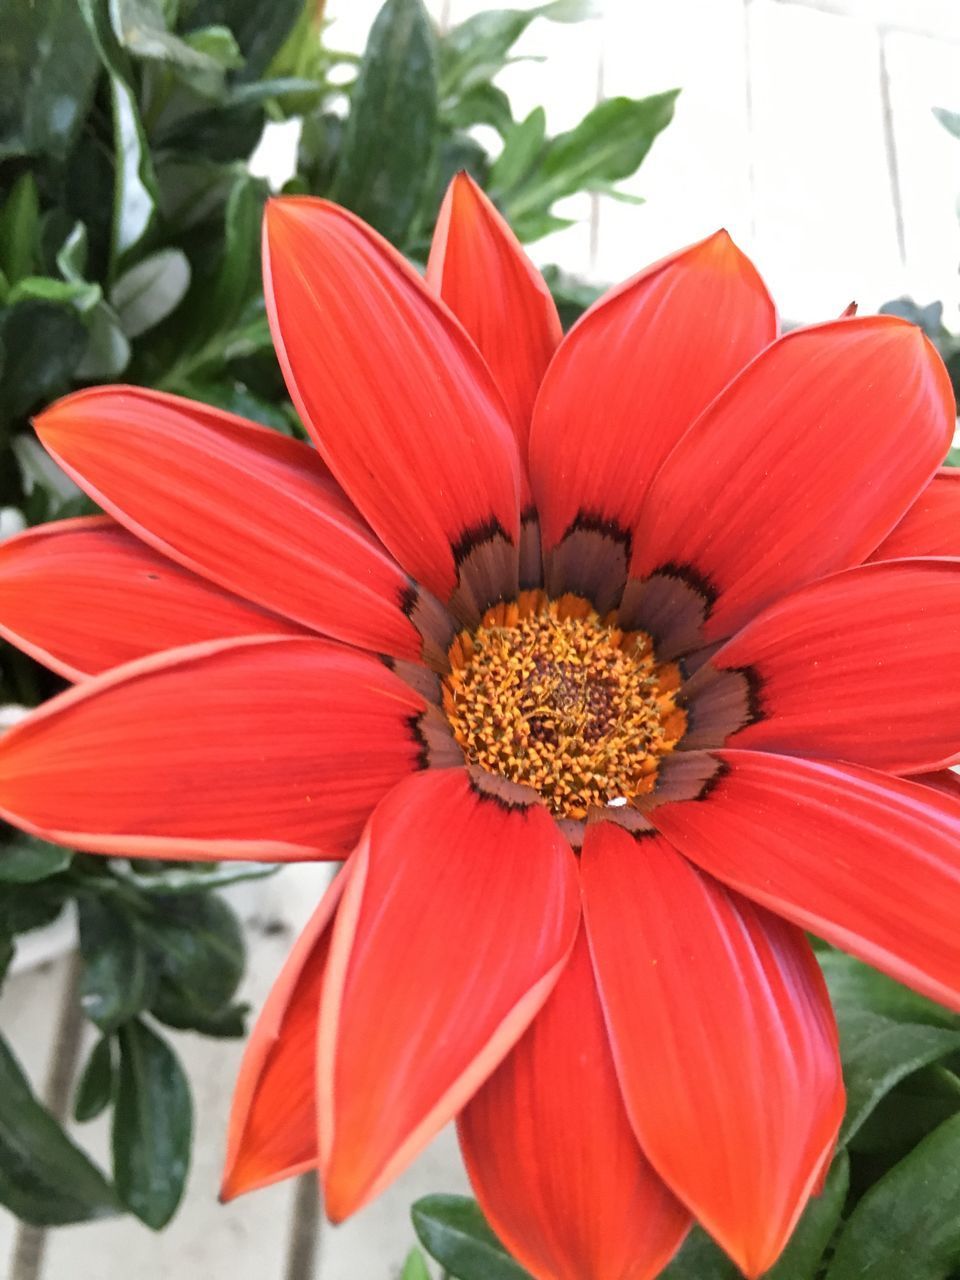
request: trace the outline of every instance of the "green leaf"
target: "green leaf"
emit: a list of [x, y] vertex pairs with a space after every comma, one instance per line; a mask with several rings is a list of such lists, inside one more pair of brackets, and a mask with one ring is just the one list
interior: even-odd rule
[[850, 1217], [840, 1237], [826, 1280], [890, 1280], [893, 1276], [911, 1280], [947, 1280], [960, 1264], [960, 1149], [960, 1115], [940, 1126], [866, 1193]]
[[136, 337], [157, 325], [176, 309], [186, 294], [190, 280], [190, 264], [182, 250], [170, 248], [159, 251], [143, 259], [118, 278], [111, 291], [110, 302], [116, 312], [121, 329], [128, 338]]
[[437, 86], [434, 35], [421, 0], [387, 0], [372, 26], [354, 90], [332, 197], [352, 210], [396, 244], [402, 244], [410, 229], [428, 182], [434, 147], [437, 112]]
[[46, 926], [56, 920], [70, 894], [70, 885], [62, 877], [51, 877], [47, 879], [22, 885], [5, 885], [0, 893], [0, 936], [8, 937]]
[[35, 180], [32, 173], [26, 172], [14, 183], [0, 213], [0, 268], [9, 284], [13, 285], [33, 271], [37, 260], [39, 244], [39, 198]]
[[56, 516], [67, 505], [84, 496], [79, 488], [57, 465], [41, 446], [35, 436], [19, 435], [12, 440], [11, 447], [20, 468], [23, 489], [28, 496], [35, 495], [41, 499], [46, 517]]
[[111, 7], [114, 30], [122, 46], [136, 57], [173, 63], [196, 71], [220, 71], [222, 64], [170, 31], [165, 20], [163, 8], [159, 0], [115, 0]]
[[81, 1005], [86, 1015], [104, 1032], [111, 1032], [143, 1010], [149, 1003], [153, 985], [145, 951], [131, 918], [95, 897], [82, 897], [79, 904], [80, 945], [84, 963], [80, 984]]
[[765, 1280], [815, 1280], [824, 1254], [839, 1224], [848, 1192], [850, 1179], [849, 1161], [846, 1152], [841, 1152], [833, 1163], [823, 1191], [810, 1200], [783, 1254], [771, 1270], [765, 1273]]
[[73, 306], [40, 299], [28, 299], [0, 310], [0, 348], [5, 356], [0, 381], [0, 420], [20, 418], [42, 403], [47, 402], [68, 389], [86, 346], [87, 336], [83, 321]]
[[829, 988], [833, 1005], [839, 1012], [865, 1010], [898, 1021], [933, 1024], [953, 1029], [960, 1029], [960, 1016], [910, 989], [850, 956], [834, 950], [821, 950], [816, 954]]
[[416, 1234], [427, 1252], [458, 1280], [531, 1280], [529, 1273], [513, 1260], [490, 1229], [477, 1203], [470, 1198], [451, 1195], [430, 1195], [419, 1200], [412, 1206], [411, 1215]]
[[188, 1083], [178, 1059], [168, 1044], [140, 1021], [130, 1022], [120, 1029], [120, 1064], [112, 1130], [114, 1179], [121, 1201], [148, 1226], [158, 1231], [173, 1217], [182, 1196], [189, 1165], [192, 1130], [192, 1107]]
[[76, 1091], [74, 1103], [74, 1119], [81, 1123], [89, 1121], [100, 1115], [113, 1099], [115, 1080], [111, 1039], [104, 1035], [96, 1043], [81, 1074]]
[[731, 1261], [702, 1229], [695, 1225], [686, 1238], [680, 1250], [661, 1275], [660, 1280], [740, 1280], [740, 1273]]
[[910, 1074], [890, 1091], [858, 1130], [851, 1144], [855, 1152], [883, 1156], [889, 1164], [902, 1157], [930, 1132], [960, 1110], [960, 1079], [951, 1071], [941, 1065], [932, 1065]]
[[505, 139], [514, 126], [512, 111], [509, 98], [503, 90], [490, 83], [480, 83], [447, 106], [442, 112], [446, 125], [453, 129], [466, 129], [478, 124], [486, 124], [496, 129]]
[[243, 66], [244, 60], [237, 41], [228, 27], [221, 25], [211, 25], [187, 33], [183, 38], [184, 42], [193, 49], [203, 54], [223, 70], [235, 70]]
[[252, 81], [261, 77], [295, 25], [304, 5], [304, 0], [271, 0], [271, 4], [264, 4], [263, 0], [200, 0], [192, 8], [190, 16], [191, 24], [198, 27], [225, 26], [231, 30], [244, 58], [243, 79]]
[[11, 841], [0, 848], [0, 883], [10, 883], [25, 884], [40, 881], [65, 869], [72, 859], [72, 851], [20, 832], [14, 832]]
[[198, 299], [197, 329], [203, 334], [227, 332], [235, 322], [248, 298], [258, 291], [260, 282], [259, 242], [264, 201], [267, 193], [264, 184], [244, 173], [232, 188], [226, 205], [223, 247], [216, 274], [212, 282], [202, 282], [204, 297]]
[[167, 897], [180, 894], [196, 894], [250, 880], [262, 879], [275, 875], [279, 869], [278, 864], [259, 864], [255, 863], [211, 865], [209, 870], [203, 870], [201, 864], [190, 868], [172, 867], [162, 867], [150, 874], [143, 874], [134, 866], [128, 866], [116, 859], [110, 865], [111, 875], [147, 894], [157, 894]]
[[0, 158], [40, 154], [61, 161], [71, 148], [89, 108], [98, 69], [96, 51], [86, 31], [75, 0], [0, 0], [0, 132]]
[[672, 120], [678, 89], [637, 100], [619, 96], [601, 102], [572, 130], [551, 140], [540, 163], [527, 181], [505, 201], [504, 211], [511, 223], [536, 212], [547, 211], [556, 200], [583, 190], [595, 190], [632, 175], [639, 167], [657, 136]]
[[51, 301], [63, 305], [73, 305], [81, 315], [90, 311], [101, 301], [101, 290], [97, 284], [74, 283], [50, 277], [27, 276], [22, 278], [11, 290], [8, 296], [8, 304], [13, 305], [26, 299], [35, 299]]
[[507, 192], [522, 182], [535, 165], [544, 147], [546, 135], [546, 116], [543, 107], [535, 107], [523, 121], [519, 122], [506, 134], [503, 150], [491, 168], [489, 182], [490, 190], [494, 195]]
[[935, 107], [932, 110], [934, 115], [943, 126], [952, 134], [956, 137], [960, 138], [960, 112], [951, 111], [943, 108]]
[[82, 222], [77, 221], [64, 241], [56, 256], [56, 265], [64, 279], [72, 283], [85, 283], [88, 257], [88, 240], [86, 228]]
[[242, 383], [235, 379], [220, 381], [189, 381], [176, 388], [179, 393], [226, 410], [282, 432], [287, 435], [293, 434], [289, 418], [282, 407], [263, 399], [252, 392]]
[[480, 82], [490, 80], [508, 61], [510, 49], [535, 18], [542, 17], [561, 22], [577, 22], [593, 12], [590, 4], [575, 0], [556, 0], [527, 9], [491, 9], [478, 13], [450, 29], [440, 42], [440, 91], [444, 100], [458, 93], [464, 93]]
[[202, 892], [191, 895], [157, 896], [151, 900], [151, 913], [142, 921], [152, 956], [152, 967], [157, 977], [157, 989], [152, 1008], [158, 1017], [178, 1027], [194, 1027], [198, 1029], [225, 1024], [228, 1030], [219, 1034], [231, 1034], [243, 1011], [227, 1010], [242, 977], [245, 957], [242, 929], [235, 915], [224, 900], [211, 893]]
[[848, 1143], [882, 1098], [899, 1082], [912, 1072], [944, 1058], [960, 1048], [960, 1031], [932, 1026], [897, 1022], [865, 1010], [839, 1008], [837, 1012], [844, 1077], [847, 1089], [847, 1110], [840, 1141]]
[[122, 330], [115, 312], [107, 303], [101, 301], [89, 317], [88, 339], [85, 351], [76, 369], [76, 377], [85, 380], [115, 379], [125, 370], [131, 359], [131, 347], [128, 339]]
[[405, 1261], [399, 1280], [431, 1280], [426, 1263], [420, 1250], [414, 1247], [410, 1251]]
[[58, 1226], [112, 1215], [118, 1211], [116, 1198], [104, 1175], [66, 1135], [56, 1120], [37, 1100], [11, 1051], [0, 1038], [0, 1201], [18, 1217], [36, 1226]]
[[14, 955], [14, 944], [12, 938], [4, 936], [0, 936], [0, 987], [5, 979]]

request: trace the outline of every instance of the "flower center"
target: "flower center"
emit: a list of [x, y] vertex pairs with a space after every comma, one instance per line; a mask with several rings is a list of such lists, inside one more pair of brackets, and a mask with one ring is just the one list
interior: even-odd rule
[[517, 783], [534, 787], [557, 817], [583, 819], [591, 808], [628, 804], [654, 789], [661, 756], [673, 750], [687, 726], [684, 712], [675, 705], [679, 674], [675, 664], [657, 665], [650, 637], [641, 632], [624, 632], [609, 618], [603, 620], [586, 600], [570, 594], [550, 601], [542, 591], [527, 591], [513, 602], [492, 607], [474, 632], [461, 631], [447, 651], [452, 671], [444, 678], [443, 697], [447, 718], [468, 762]]

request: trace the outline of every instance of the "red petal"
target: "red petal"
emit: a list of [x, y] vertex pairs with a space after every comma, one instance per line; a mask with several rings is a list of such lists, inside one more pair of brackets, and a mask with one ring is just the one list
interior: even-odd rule
[[346, 870], [336, 877], [294, 946], [251, 1031], [234, 1090], [220, 1200], [226, 1200], [316, 1167], [319, 1161], [316, 1109], [316, 1053], [321, 990], [326, 969], [334, 918], [346, 881]]
[[326, 470], [315, 450], [280, 434], [191, 401], [137, 388], [105, 387], [75, 393], [46, 410], [35, 422], [38, 435], [52, 456], [81, 487], [132, 533], [178, 563], [254, 602], [339, 639], [400, 657], [419, 657], [420, 638], [402, 608], [410, 589], [408, 579], [380, 548]]
[[910, 780], [915, 783], [930, 787], [949, 796], [960, 799], [960, 776], [953, 769], [945, 769], [928, 773], [915, 774]]
[[689, 1216], [645, 1160], [631, 1129], [617, 1081], [584, 930], [549, 999], [521, 1040], [461, 1113], [458, 1127], [464, 1158], [479, 1202], [498, 1236], [536, 1280], [653, 1280], [676, 1250], [689, 1225]]
[[927, 995], [960, 1010], [960, 802], [932, 788], [855, 766], [784, 757], [762, 752], [732, 750], [713, 753], [726, 767], [703, 799], [667, 804], [652, 810], [651, 820], [682, 853], [734, 888]]
[[691, 683], [691, 691], [717, 684], [716, 671], [747, 669], [758, 720], [726, 738], [726, 745], [845, 760], [896, 773], [935, 769], [960, 758], [960, 688], [951, 676], [960, 648], [960, 560], [905, 560], [865, 566], [832, 576], [793, 593], [761, 613], [715, 654]]
[[378, 1193], [461, 1107], [522, 1034], [555, 983], [575, 936], [579, 914], [579, 893], [574, 855], [543, 807], [513, 807], [474, 789], [465, 769], [430, 771], [397, 788], [377, 809], [354, 856], [350, 880], [336, 926], [321, 1015], [319, 1080], [321, 1144], [328, 1215], [337, 1222]]
[[519, 458], [502, 401], [484, 362], [464, 331], [393, 247], [351, 214], [325, 201], [304, 198], [275, 200], [268, 205], [264, 233], [265, 289], [272, 330], [292, 398], [332, 470], [401, 565], [445, 602], [453, 594], [472, 548], [498, 545], [497, 584], [507, 596], [516, 586], [516, 545], [519, 534]]
[[776, 310], [754, 267], [723, 231], [706, 240], [657, 264], [601, 299], [577, 324], [563, 342], [547, 374], [535, 412], [531, 438], [531, 475], [542, 523], [545, 548], [555, 547], [580, 517], [592, 526], [611, 521], [628, 536], [635, 528], [648, 485], [663, 459], [706, 405], [777, 333]]
[[107, 516], [67, 520], [31, 529], [0, 545], [0, 635], [72, 681], [146, 655], [193, 642], [253, 634], [299, 634], [300, 627], [224, 591], [150, 549]]
[[886, 560], [904, 557], [960, 556], [960, 468], [942, 468], [916, 500], [890, 534], [871, 555], [871, 560]]
[[533, 405], [546, 367], [563, 334], [554, 301], [543, 279], [494, 205], [466, 172], [460, 172], [450, 183], [437, 220], [426, 275], [427, 284], [441, 296], [473, 339], [494, 376], [509, 411], [522, 456], [525, 461]]
[[709, 610], [703, 636], [708, 642], [728, 635], [774, 599], [829, 572], [859, 563], [886, 535], [936, 470], [953, 435], [954, 403], [948, 375], [936, 351], [916, 326], [890, 316], [845, 319], [790, 333], [766, 350], [709, 408], [671, 454], [651, 486], [630, 572], [639, 579], [660, 572], [701, 584]]
[[415, 718], [426, 709], [423, 700], [378, 660], [318, 638], [258, 638], [206, 643], [143, 659], [89, 680], [46, 703], [0, 739], [0, 811], [6, 819], [40, 836], [93, 852], [149, 857], [286, 860], [341, 855], [357, 838], [372, 807], [397, 781], [418, 767], [421, 754]]
[[748, 1276], [766, 1271], [780, 1254], [833, 1150], [845, 1107], [836, 1029], [824, 980], [811, 949], [800, 931], [702, 875], [654, 833], [636, 838], [610, 823], [587, 828], [582, 860], [586, 921], [624, 1098], [640, 1144], [660, 1175]]

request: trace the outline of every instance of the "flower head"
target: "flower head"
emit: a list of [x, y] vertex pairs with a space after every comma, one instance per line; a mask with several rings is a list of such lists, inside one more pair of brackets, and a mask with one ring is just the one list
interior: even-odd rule
[[134, 388], [92, 388], [53, 405], [35, 424], [46, 449], [108, 513], [25, 532], [0, 550], [0, 631], [76, 684], [5, 735], [0, 750], [1, 812], [20, 827], [95, 852], [183, 858], [347, 859], [261, 1011], [237, 1083], [223, 1190], [228, 1196], [316, 1167], [334, 1220], [364, 1205], [455, 1115], [470, 1177], [494, 1228], [538, 1280], [643, 1280], [659, 1273], [696, 1217], [749, 1276], [771, 1266], [831, 1160], [844, 1105], [834, 1019], [807, 928], [926, 993], [960, 1009], [960, 798], [945, 768], [960, 759], [960, 687], [948, 680], [960, 643], [960, 484], [938, 469], [951, 439], [955, 409], [943, 365], [920, 331], [892, 317], [840, 320], [778, 336], [776, 313], [757, 272], [723, 232], [658, 264], [606, 296], [563, 338], [549, 293], [492, 204], [461, 174], [445, 200], [425, 281], [356, 217], [321, 200], [279, 199], [266, 211], [265, 274], [269, 316], [288, 387], [316, 449], [207, 407]]

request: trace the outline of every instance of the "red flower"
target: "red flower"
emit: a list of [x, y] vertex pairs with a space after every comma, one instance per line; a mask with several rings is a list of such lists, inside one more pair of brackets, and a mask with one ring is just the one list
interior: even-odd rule
[[27, 532], [0, 552], [0, 615], [6, 636], [78, 683], [7, 734], [0, 749], [0, 805], [14, 824], [86, 850], [182, 858], [350, 859], [289, 959], [254, 1031], [237, 1087], [224, 1186], [227, 1196], [318, 1166], [332, 1217], [340, 1220], [378, 1192], [454, 1114], [477, 1195], [497, 1232], [537, 1278], [635, 1280], [658, 1273], [695, 1215], [750, 1276], [773, 1263], [831, 1157], [844, 1104], [834, 1022], [820, 972], [801, 930], [808, 928], [929, 995], [960, 1009], [960, 801], [947, 778], [922, 778], [960, 759], [960, 561], [960, 483], [936, 472], [952, 436], [954, 409], [945, 369], [919, 330], [894, 318], [848, 318], [778, 337], [774, 309], [756, 272], [723, 232], [655, 266], [604, 298], [562, 341], [551, 298], [498, 214], [465, 176], [446, 200], [425, 284], [378, 236], [345, 211], [316, 200], [274, 201], [266, 218], [266, 297], [286, 382], [318, 451], [213, 409], [133, 388], [81, 391], [42, 414], [36, 428], [51, 454], [109, 514]]

